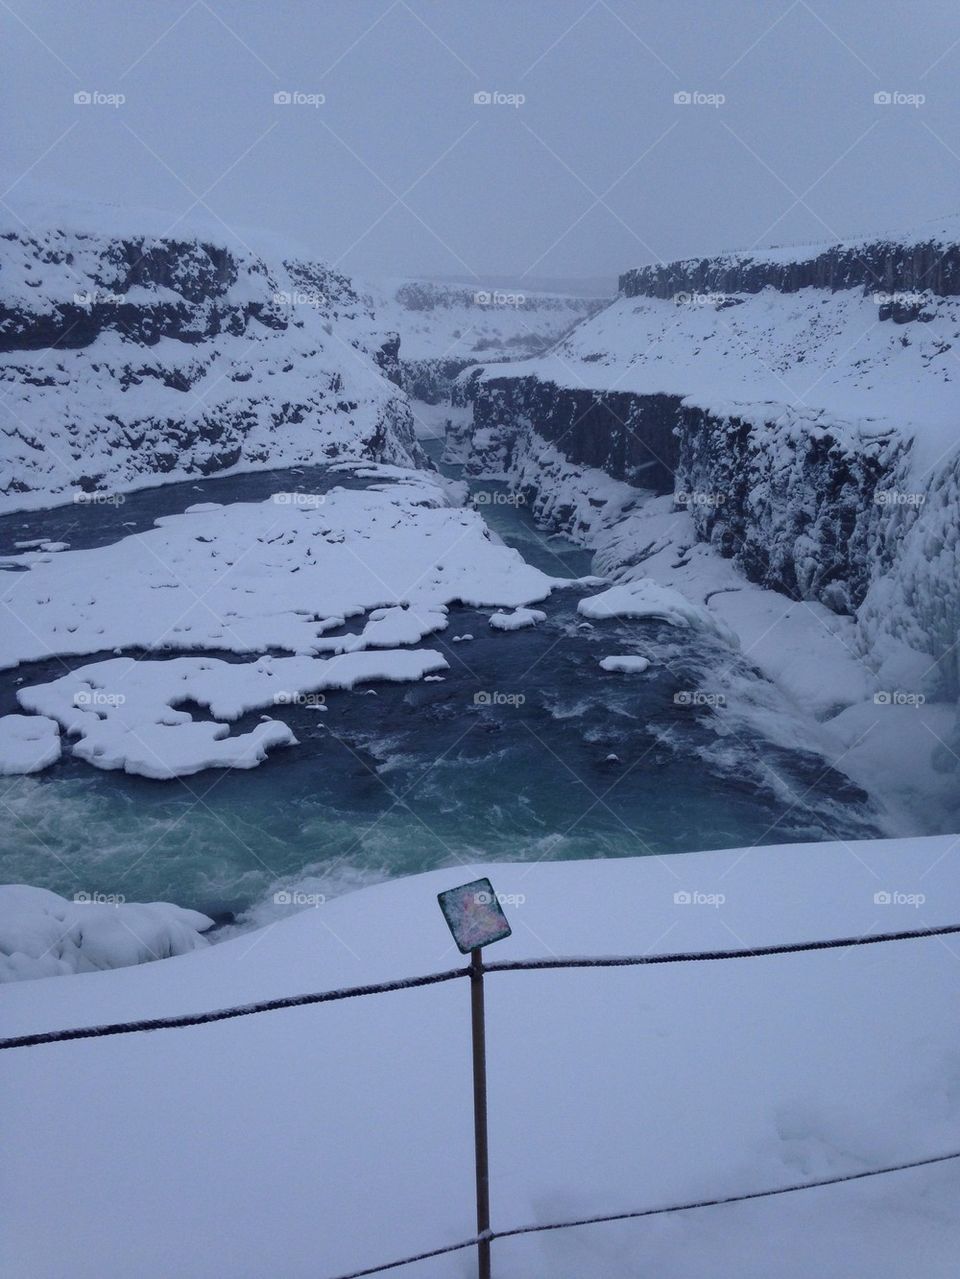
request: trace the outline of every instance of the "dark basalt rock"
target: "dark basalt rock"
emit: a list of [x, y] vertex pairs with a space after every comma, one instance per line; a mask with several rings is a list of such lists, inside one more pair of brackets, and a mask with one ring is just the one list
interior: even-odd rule
[[893, 477], [906, 449], [903, 441], [887, 434], [854, 447], [841, 442], [836, 432], [804, 417], [786, 423], [779, 416], [760, 423], [713, 415], [701, 408], [683, 406], [678, 414], [677, 492], [691, 515], [699, 538], [712, 542], [722, 555], [734, 559], [750, 580], [798, 599], [818, 600], [839, 613], [853, 613], [862, 601], [873, 577], [891, 563], [893, 550], [882, 535], [884, 512], [877, 500], [878, 490], [894, 485]]
[[[531, 376], [518, 378], [492, 378], [478, 386], [474, 406], [474, 433], [488, 428], [501, 455], [494, 469], [508, 470], [518, 432], [534, 430], [541, 438], [559, 448], [574, 463], [601, 469], [616, 479], [661, 493], [672, 492], [679, 448], [675, 430], [681, 397], [667, 395], [639, 396], [624, 392], [601, 392], [580, 388], [563, 388]], [[484, 470], [491, 465], [486, 457]]]
[[932, 242], [907, 244], [881, 240], [870, 244], [834, 245], [806, 260], [775, 262], [754, 259], [747, 253], [681, 261], [632, 269], [619, 277], [620, 292], [627, 297], [645, 296], [668, 299], [683, 293], [756, 293], [768, 287], [790, 294], [808, 286], [832, 291], [854, 288], [886, 294], [929, 292], [942, 297], [960, 295], [960, 246]]

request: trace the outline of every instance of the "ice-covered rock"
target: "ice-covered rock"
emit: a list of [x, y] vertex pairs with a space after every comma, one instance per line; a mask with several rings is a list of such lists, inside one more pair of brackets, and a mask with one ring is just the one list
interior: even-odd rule
[[736, 636], [710, 611], [694, 604], [677, 590], [661, 585], [648, 577], [618, 584], [597, 595], [580, 600], [577, 607], [580, 614], [590, 619], [624, 618], [661, 620], [671, 624], [714, 632], [736, 646]]
[[601, 669], [610, 672], [635, 673], [644, 673], [651, 665], [650, 660], [644, 657], [636, 655], [611, 655], [601, 659], [599, 663]]
[[546, 620], [546, 615], [543, 611], [520, 607], [509, 613], [499, 611], [490, 616], [489, 625], [494, 629], [504, 631], [513, 631], [533, 626]]
[[0, 885], [0, 983], [122, 967], [185, 954], [208, 944], [203, 935], [215, 922], [199, 912], [167, 903], [129, 904], [120, 896], [80, 890], [72, 902], [46, 889], [17, 884]]

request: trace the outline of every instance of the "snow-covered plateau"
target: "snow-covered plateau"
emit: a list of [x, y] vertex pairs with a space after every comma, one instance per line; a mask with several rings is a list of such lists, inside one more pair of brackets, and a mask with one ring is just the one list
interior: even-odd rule
[[[0, 1051], [3, 1094], [19, 1099], [4, 1120], [2, 1261], [5, 1274], [96, 1279], [106, 1275], [334, 1276], [468, 1238], [475, 1233], [468, 983], [455, 982], [181, 1029]], [[763, 1190], [940, 1155], [960, 1147], [955, 938], [950, 936], [799, 954], [621, 969], [493, 973], [486, 978], [492, 1224], [496, 1230]], [[459, 865], [313, 904], [266, 929], [152, 965], [7, 986], [4, 993], [4, 1035], [212, 1010], [253, 1001], [419, 975], [462, 966], [436, 902], [436, 893], [488, 873], [513, 927], [512, 937], [485, 950], [486, 959], [625, 955], [737, 948], [955, 924], [960, 884], [956, 839], [940, 838], [750, 848], [668, 857], [537, 864]], [[779, 1197], [494, 1242], [495, 1273], [537, 1279], [736, 1276], [740, 1279], [809, 1279], [811, 1275], [948, 1278], [957, 1272], [957, 1161]], [[417, 1279], [473, 1275], [476, 1262], [468, 1251], [406, 1268]]]

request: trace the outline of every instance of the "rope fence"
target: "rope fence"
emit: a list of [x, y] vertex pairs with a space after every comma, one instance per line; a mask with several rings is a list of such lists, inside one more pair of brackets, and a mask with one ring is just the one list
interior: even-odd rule
[[[11, 1050], [69, 1041], [198, 1026], [258, 1014], [431, 986], [466, 978], [476, 983], [486, 973], [631, 967], [697, 962], [712, 962], [852, 948], [960, 934], [960, 924], [860, 936], [709, 951], [687, 951], [610, 957], [567, 957], [481, 962], [479, 950], [474, 951], [471, 965], [403, 979], [265, 1000], [199, 1013], [63, 1029], [0, 1039], [0, 1050]], [[960, 1158], [960, 1150], [877, 1168], [777, 1187], [662, 1206], [500, 1230], [486, 1229], [471, 1238], [335, 1277], [339, 1279], [360, 1279], [467, 1249], [489, 1250], [491, 1241], [603, 1223], [632, 1220], [756, 1200], [939, 1164]]]
[[[189, 1027], [257, 1014], [433, 985], [471, 976], [470, 966], [409, 978], [261, 1001], [200, 1013], [113, 1023], [17, 1036], [0, 1039], [0, 1050], [23, 1048], [66, 1041]], [[627, 956], [554, 958], [484, 962], [481, 966], [483, 973], [548, 969], [605, 968], [707, 961], [720, 961], [837, 949], [960, 934], [960, 924], [863, 936], [712, 951], [674, 952]]]
[[484, 1239], [488, 1241], [591, 1225], [636, 1219], [773, 1197], [800, 1191], [839, 1184], [946, 1162], [960, 1158], [960, 1150], [894, 1165], [769, 1189], [638, 1210], [570, 1220], [555, 1223], [531, 1225], [496, 1231], [492, 1230], [480, 1236], [377, 1266], [336, 1276], [332, 1279], [359, 1279], [456, 1251], [474, 1247]]

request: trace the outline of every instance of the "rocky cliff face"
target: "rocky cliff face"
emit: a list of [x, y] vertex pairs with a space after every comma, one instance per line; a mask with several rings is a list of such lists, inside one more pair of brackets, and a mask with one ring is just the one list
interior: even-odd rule
[[615, 479], [659, 492], [672, 491], [677, 462], [678, 442], [674, 432], [681, 397], [665, 395], [637, 396], [624, 391], [600, 393], [580, 388], [559, 388], [534, 377], [499, 377], [494, 374], [484, 381], [475, 398], [471, 454], [467, 462], [468, 473], [510, 473], [519, 444], [532, 430], [543, 440], [560, 449], [572, 462], [601, 469]]
[[[673, 492], [676, 507], [689, 513], [698, 536], [736, 563], [747, 578], [798, 600], [819, 601], [838, 613], [856, 616], [863, 650], [904, 680], [920, 681], [935, 697], [960, 693], [956, 654], [960, 625], [960, 503], [957, 451], [960, 400], [954, 354], [960, 335], [960, 226], [939, 234], [843, 245], [807, 254], [745, 255], [643, 268], [621, 276], [622, 297], [538, 359], [461, 377], [458, 396], [474, 404], [473, 427], [451, 446], [474, 472], [503, 476], [523, 490], [540, 516], [589, 542], [610, 496], [595, 477], [593, 498], [584, 499], [585, 472], [658, 493]], [[619, 546], [632, 563], [641, 562], [644, 549]]]
[[345, 277], [319, 264], [290, 258], [267, 260], [245, 251], [186, 236], [99, 235], [57, 227], [32, 233], [14, 228], [0, 233], [0, 454], [3, 470], [0, 509], [14, 511], [168, 478], [316, 461], [348, 455], [398, 462], [420, 460], [408, 407], [401, 391], [397, 336], [381, 330], [370, 308]]
[[619, 277], [620, 292], [627, 297], [643, 296], [670, 299], [682, 293], [750, 294], [769, 288], [781, 293], [794, 293], [807, 287], [832, 291], [859, 289], [873, 293], [920, 293], [926, 291], [941, 297], [960, 295], [960, 247], [941, 233], [926, 238], [902, 237], [833, 245], [818, 253], [803, 254], [791, 249], [757, 254], [731, 254], [705, 259], [691, 259], [630, 270]]

